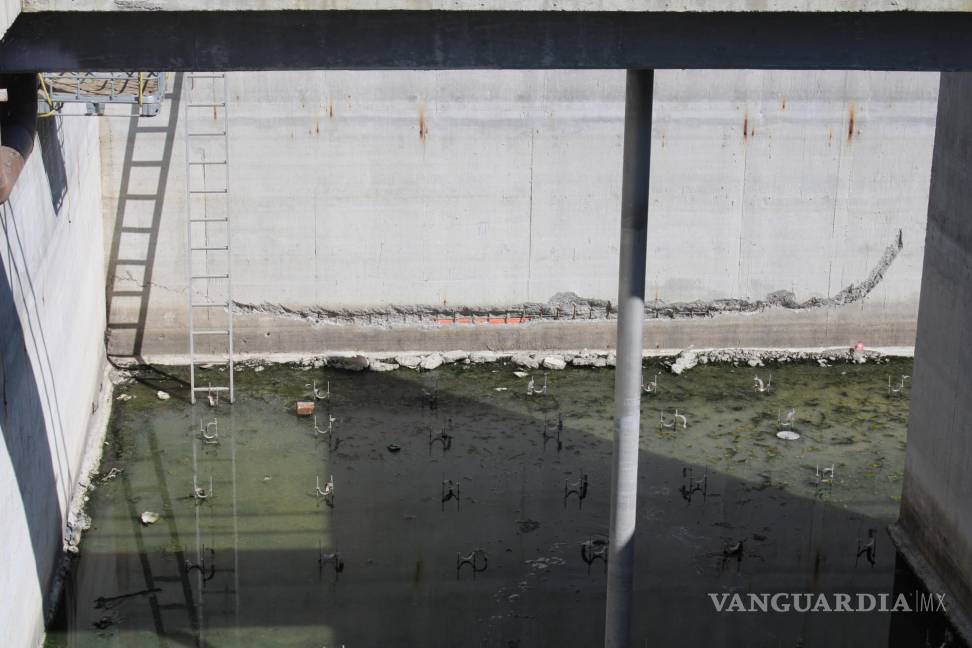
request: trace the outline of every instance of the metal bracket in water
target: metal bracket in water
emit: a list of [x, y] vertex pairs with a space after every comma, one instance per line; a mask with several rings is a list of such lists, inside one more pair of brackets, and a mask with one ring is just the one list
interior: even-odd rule
[[198, 504], [199, 503], [211, 499], [214, 495], [213, 479], [210, 475], [209, 484], [209, 489], [202, 488], [198, 485], [196, 476], [194, 474], [193, 479], [193, 487], [192, 496]]
[[644, 374], [642, 374], [642, 382], [641, 387], [642, 393], [647, 394], [653, 394], [657, 393], [658, 389], [658, 377], [660, 374], [660, 372], [656, 372], [651, 382], [646, 382], [644, 378]]
[[441, 491], [441, 508], [444, 512], [445, 503], [451, 499], [455, 499], [456, 503], [457, 511], [460, 510], [461, 500], [460, 496], [461, 486], [461, 479], [457, 479], [454, 481], [450, 479], [442, 480]]
[[873, 528], [868, 528], [868, 538], [865, 543], [858, 537], [855, 565], [856, 566], [862, 554], [872, 567], [876, 564], [876, 530]]
[[660, 428], [676, 430], [679, 422], [684, 430], [687, 428], [687, 417], [684, 415], [679, 413], [679, 411], [676, 407], [672, 416], [671, 420], [667, 420], [663, 411], [660, 411], [660, 415], [659, 422]]
[[476, 574], [487, 570], [488, 566], [488, 554], [483, 548], [477, 548], [465, 556], [461, 552], [457, 552], [456, 565], [457, 580], [459, 579], [461, 570], [463, 566], [468, 565], [471, 567], [474, 579]]
[[320, 480], [319, 475], [316, 478], [316, 495], [322, 499], [328, 506], [334, 508], [335, 489], [333, 475], [330, 476], [329, 481], [325, 484], [322, 490]]
[[543, 445], [545, 450], [548, 441], [555, 439], [558, 452], [562, 449], [561, 433], [563, 430], [563, 422], [562, 415], [558, 414], [558, 422], [555, 432], [549, 432], [549, 422], [547, 418], [544, 419], [544, 426], [542, 431]]
[[590, 538], [581, 544], [581, 556], [583, 560], [587, 565], [589, 576], [592, 564], [597, 560], [601, 560], [606, 574], [607, 569], [608, 553], [608, 542], [603, 539], [596, 539]]
[[703, 503], [708, 495], [707, 468], [706, 467], [702, 478], [697, 480], [694, 477], [694, 469], [690, 466], [682, 469], [683, 483], [679, 488], [681, 495], [686, 502], [691, 503], [695, 493], [701, 493], [703, 498]]
[[218, 421], [215, 417], [211, 422], [204, 424], [200, 421], [200, 437], [203, 443], [207, 445], [219, 445]]
[[546, 395], [548, 392], [548, 372], [543, 372], [544, 380], [542, 389], [535, 386], [535, 379], [531, 376], [527, 386], [527, 396], [540, 395]]
[[432, 427], [428, 425], [429, 441], [429, 453], [431, 456], [433, 444], [437, 442], [441, 443], [442, 450], [445, 452], [451, 449], [453, 436], [446, 431], [452, 429], [452, 419], [448, 419], [447, 424], [437, 435], [433, 436], [432, 431]]
[[337, 419], [328, 414], [328, 429], [321, 429], [318, 425], [316, 414], [313, 418], [313, 423], [315, 438], [319, 440], [327, 438], [329, 451], [336, 451], [340, 442], [333, 430], [333, 424]]
[[586, 498], [588, 490], [588, 475], [582, 472], [580, 479], [574, 482], [565, 479], [563, 501], [566, 509], [568, 498], [572, 495], [576, 495], [578, 499], [579, 509], [582, 508], [582, 501]]
[[[186, 573], [197, 570], [202, 574], [202, 581], [207, 582], [213, 578], [216, 572], [215, 559], [215, 550], [211, 548], [207, 548], [203, 546], [199, 563], [193, 563], [188, 560], [185, 561]], [[207, 551], [210, 559], [206, 560]]]
[[901, 374], [898, 386], [893, 386], [890, 374], [888, 377], [888, 396], [902, 396], [905, 385], [905, 381], [910, 379], [910, 376]]
[[768, 380], [764, 383], [764, 381], [757, 375], [754, 376], [754, 391], [758, 393], [768, 393], [773, 390], [772, 383], [772, 374], [769, 374]]
[[332, 565], [336, 580], [339, 574], [344, 571], [344, 562], [339, 551], [335, 551], [331, 553], [325, 553], [323, 541], [321, 541], [319, 545], [319, 556], [318, 560], [319, 570], [322, 571], [324, 566], [328, 564]]

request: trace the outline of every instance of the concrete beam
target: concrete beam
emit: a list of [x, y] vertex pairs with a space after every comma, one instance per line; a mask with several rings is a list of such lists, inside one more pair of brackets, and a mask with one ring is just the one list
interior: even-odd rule
[[905, 473], [900, 521], [893, 533], [902, 552], [932, 591], [945, 591], [950, 616], [967, 641], [972, 641], [972, 435], [969, 430], [972, 417], [972, 301], [972, 184], [969, 180], [972, 158], [972, 74], [945, 74], [941, 77], [937, 125], [932, 168], [926, 242], [922, 280]]
[[23, 0], [24, 11], [97, 11], [114, 12], [128, 10], [178, 11], [327, 10], [399, 10], [408, 9], [466, 11], [631, 11], [716, 12], [739, 11], [865, 12], [880, 11], [969, 11], [969, 4], [961, 0], [827, 0], [708, 0], [702, 2], [695, 0], [514, 0], [213, 0], [63, 0]]
[[21, 14], [0, 44], [0, 68], [7, 71], [228, 70], [559, 68], [564, 69], [735, 68], [766, 69], [965, 70], [972, 70], [972, 13], [795, 13], [787, 12], [717, 13], [566, 11], [253, 11], [50, 12]]

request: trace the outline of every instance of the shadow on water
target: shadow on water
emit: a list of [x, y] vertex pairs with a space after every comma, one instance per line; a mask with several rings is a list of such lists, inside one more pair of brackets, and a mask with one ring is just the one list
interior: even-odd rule
[[[432, 373], [357, 374], [279, 366], [239, 374], [237, 404], [216, 408], [157, 401], [150, 387], [136, 382], [118, 391], [130, 398], [115, 408], [101, 482], [92, 496], [93, 525], [48, 645], [85, 646], [595, 646], [602, 642], [605, 569], [596, 555], [609, 521], [611, 370], [572, 370], [552, 376], [549, 396], [528, 398], [510, 368], [451, 366]], [[755, 468], [744, 476], [676, 456], [679, 448], [717, 448], [704, 439], [727, 437], [716, 421], [733, 420], [717, 402], [708, 418], [693, 410], [693, 424], [673, 440], [656, 425], [655, 400], [643, 408], [633, 634], [635, 646], [960, 646], [945, 640], [946, 627], [939, 616], [888, 612], [829, 614], [716, 612], [708, 594], [763, 592], [892, 594], [920, 589], [894, 552], [885, 530], [897, 505], [863, 490], [846, 497], [782, 479], [793, 473]], [[330, 388], [330, 399], [317, 401], [317, 420], [294, 417], [293, 401], [310, 398], [314, 380]], [[673, 393], [700, 387], [689, 374], [671, 387]], [[136, 520], [144, 510], [161, 513], [160, 521], [146, 526]], [[858, 555], [874, 533], [876, 552]], [[797, 460], [795, 470], [809, 481], [813, 473]], [[334, 484], [333, 500], [319, 495], [330, 481]], [[785, 367], [773, 380], [787, 382]], [[565, 422], [557, 440], [558, 415]], [[202, 432], [219, 440], [205, 444]]]
[[[0, 220], [4, 244], [0, 250], [0, 380], [0, 428], [16, 481], [30, 542], [38, 587], [44, 597], [45, 605], [54, 565], [61, 549], [61, 501], [67, 502], [67, 493], [63, 490], [72, 481], [64, 462], [63, 430], [60, 424], [60, 410], [45, 336], [41, 323], [32, 280], [26, 268], [12, 201], [8, 201], [0, 210]], [[51, 448], [45, 411], [50, 412], [56, 448]], [[3, 519], [3, 523], [8, 532], [19, 527], [20, 520]], [[16, 294], [20, 296], [23, 319], [19, 313]], [[40, 363], [39, 367], [34, 366], [29, 350]], [[36, 376], [42, 377], [43, 383], [39, 385]], [[10, 538], [16, 548], [17, 538]]]

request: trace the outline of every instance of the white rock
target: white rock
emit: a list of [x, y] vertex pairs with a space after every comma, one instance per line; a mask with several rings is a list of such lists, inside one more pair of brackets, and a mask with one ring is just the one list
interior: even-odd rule
[[158, 399], [163, 401], [168, 400], [172, 397], [166, 392], [161, 390], [156, 393]]
[[587, 367], [594, 366], [595, 359], [588, 356], [575, 356], [572, 360], [571, 364], [574, 366], [583, 367]]
[[255, 373], [256, 372], [261, 372], [265, 370], [265, 366], [261, 365], [254, 368]]
[[750, 358], [748, 361], [748, 365], [751, 367], [757, 367], [762, 366], [762, 362], [759, 359], [755, 358]]
[[423, 360], [420, 356], [407, 354], [395, 356], [395, 361], [401, 366], [412, 369], [417, 369]]
[[457, 362], [463, 361], [468, 357], [468, 353], [464, 351], [458, 350], [448, 351], [441, 354], [442, 356], [443, 363], [447, 364], [451, 364]]
[[140, 519], [142, 524], [147, 526], [156, 523], [160, 518], [160, 514], [150, 511], [146, 511], [141, 514]]
[[593, 366], [598, 368], [602, 368], [607, 366], [607, 359], [602, 357], [596, 357], [593, 362]]
[[481, 364], [481, 363], [494, 362], [498, 359], [498, 355], [494, 352], [490, 351], [478, 351], [470, 354], [469, 359], [472, 363]]
[[426, 370], [432, 370], [441, 366], [444, 362], [442, 354], [438, 353], [432, 353], [425, 357], [420, 364], [421, 369]]
[[376, 359], [371, 359], [369, 362], [369, 370], [376, 372], [385, 372], [392, 371], [398, 368], [399, 365], [393, 362], [386, 362]]
[[521, 352], [513, 354], [512, 361], [516, 366], [531, 369], [535, 369], [539, 368], [540, 364], [536, 357], [530, 353]]
[[553, 370], [563, 370], [566, 366], [566, 362], [563, 357], [554, 355], [544, 357], [542, 364], [545, 368]]
[[698, 362], [698, 353], [691, 351], [686, 351], [681, 353], [671, 367], [671, 372], [676, 375], [679, 375], [685, 371], [696, 366]]

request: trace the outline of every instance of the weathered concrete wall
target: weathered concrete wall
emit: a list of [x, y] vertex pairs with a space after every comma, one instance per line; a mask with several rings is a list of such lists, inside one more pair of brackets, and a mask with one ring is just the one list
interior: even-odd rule
[[0, 39], [6, 32], [6, 31], [17, 17], [21, 10], [21, 0], [0, 0]]
[[[624, 72], [482, 72], [232, 73], [230, 83], [234, 297], [244, 314], [237, 318], [238, 347], [250, 352], [468, 348], [601, 348], [613, 345], [613, 322], [604, 320], [616, 291]], [[646, 330], [648, 347], [715, 346], [802, 346], [852, 343], [910, 346], [914, 339], [938, 74], [834, 72], [662, 72], [656, 76], [649, 228], [648, 299], [655, 301]], [[102, 136], [107, 247], [117, 260], [109, 326], [113, 353], [181, 353], [186, 351], [184, 124], [171, 118], [172, 101], [161, 116], [140, 124], [169, 127], [168, 133], [134, 133], [128, 120], [105, 120]], [[539, 307], [564, 291], [600, 302], [580, 302], [578, 317], [594, 321], [502, 326], [430, 326], [455, 312], [494, 313]], [[160, 201], [118, 201], [119, 193], [152, 194], [159, 188], [159, 167], [131, 168], [130, 160], [163, 160], [166, 177]], [[147, 232], [126, 232], [129, 225], [149, 226]], [[560, 317], [575, 316], [568, 301]], [[150, 285], [144, 294], [146, 259]]]
[[43, 611], [55, 564], [61, 550], [66, 511], [78, 483], [88, 424], [104, 372], [104, 331], [103, 253], [99, 225], [101, 217], [97, 123], [91, 119], [42, 120], [35, 149], [9, 201], [0, 208], [0, 479], [0, 547], [4, 548], [0, 568], [0, 588], [4, 592], [0, 614], [4, 645], [22, 647], [38, 646], [43, 632]]
[[967, 108], [972, 100], [972, 74], [942, 74], [928, 216], [928, 228], [925, 253], [903, 495], [898, 534], [907, 556], [919, 573], [948, 592], [949, 607], [966, 639], [972, 641], [972, 448], [970, 429], [972, 418], [972, 230], [970, 170], [972, 166], [972, 115]]
[[678, 1], [662, 0], [197, 0], [23, 0], [26, 11], [45, 11], [198, 10], [240, 11], [245, 10], [385, 10], [408, 9], [485, 11], [490, 10], [585, 11], [870, 11], [969, 11], [969, 4], [960, 0], [766, 0], [758, 2], [751, 0], [684, 0]]

